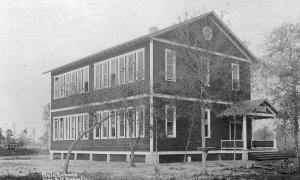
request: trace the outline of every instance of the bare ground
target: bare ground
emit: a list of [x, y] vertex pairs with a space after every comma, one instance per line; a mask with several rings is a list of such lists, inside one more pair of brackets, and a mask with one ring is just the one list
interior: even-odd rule
[[[272, 176], [279, 177], [278, 170], [281, 167], [282, 161], [263, 162], [263, 163], [252, 161], [236, 161], [236, 170], [233, 172], [233, 161], [208, 161], [208, 172], [209, 176], [205, 177], [201, 175], [201, 162], [194, 162], [185, 164], [179, 163], [174, 163], [153, 165], [140, 163], [137, 163], [135, 168], [131, 168], [128, 163], [118, 162], [114, 162], [84, 161], [77, 160], [79, 161], [70, 161], [69, 169], [69, 173], [78, 173], [90, 179], [203, 179], [201, 178], [210, 179], [239, 179], [242, 177], [246, 179], [261, 179], [260, 177]], [[12, 156], [0, 157], [0, 176], [10, 175], [19, 176], [23, 176], [34, 172], [40, 173], [44, 172], [49, 173], [54, 173], [61, 172], [64, 164], [64, 160], [49, 160], [49, 156], [43, 155], [36, 156]], [[273, 177], [272, 180], [276, 180]]]

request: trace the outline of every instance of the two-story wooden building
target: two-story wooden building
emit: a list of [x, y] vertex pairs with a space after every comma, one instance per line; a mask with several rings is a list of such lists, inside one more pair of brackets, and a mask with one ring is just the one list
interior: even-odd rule
[[[87, 113], [83, 110], [75, 111], [77, 105], [71, 99], [75, 97], [69, 90], [77, 91], [78, 95], [91, 92], [101, 93], [105, 91], [113, 91], [114, 88], [143, 81], [149, 85], [148, 90], [142, 96], [148, 101], [141, 110], [135, 112], [138, 119], [142, 119], [143, 124], [137, 122], [132, 138], [141, 137], [135, 152], [137, 161], [150, 163], [155, 161], [156, 147], [160, 162], [182, 161], [187, 141], [189, 120], [179, 115], [185, 110], [173, 104], [168, 104], [169, 99], [188, 102], [196, 102], [198, 97], [188, 97], [159, 90], [156, 80], [162, 78], [165, 82], [177, 83], [179, 54], [174, 47], [191, 48], [195, 51], [201, 51], [209, 54], [229, 67], [230, 79], [228, 93], [239, 91], [241, 95], [240, 102], [234, 103], [227, 98], [215, 100], [209, 99], [203, 99], [206, 103], [211, 105], [205, 108], [205, 132], [207, 146], [212, 148], [208, 155], [208, 159], [233, 159], [233, 126], [232, 115], [237, 115], [236, 134], [237, 157], [247, 159], [248, 153], [254, 149], [252, 139], [252, 123], [255, 119], [274, 118], [278, 111], [266, 99], [251, 101], [250, 79], [251, 63], [257, 62], [256, 58], [249, 50], [218, 17], [213, 11], [200, 16], [160, 30], [153, 28], [149, 34], [115, 46], [57, 68], [50, 70], [51, 74], [51, 135], [50, 156], [55, 159], [64, 158], [71, 143], [82, 132], [90, 127], [91, 123]], [[112, 116], [97, 129], [84, 136], [82, 140], [77, 144], [73, 151], [72, 158], [77, 160], [118, 161], [127, 161], [130, 155], [130, 151], [127, 121], [120, 115]], [[200, 46], [192, 46], [173, 40], [172, 35], [176, 30], [191, 24], [202, 24], [199, 34], [206, 41], [213, 41], [216, 31], [222, 35], [224, 44], [214, 51], [208, 50]], [[157, 102], [161, 103], [165, 113], [160, 118], [167, 136], [158, 141], [148, 127], [153, 127], [155, 120], [154, 113]], [[200, 128], [193, 132], [190, 144], [187, 153], [192, 161], [201, 160], [201, 151], [197, 151], [197, 147], [201, 146]], [[96, 102], [90, 105], [95, 107], [98, 115], [105, 117], [112, 113], [116, 113], [118, 109], [105, 109], [101, 106], [101, 102]], [[209, 62], [207, 67], [209, 73], [210, 66]], [[213, 77], [207, 77], [207, 82]], [[130, 95], [127, 99], [134, 99]], [[115, 98], [114, 102], [121, 101]], [[242, 84], [238, 82], [247, 82]], [[269, 146], [273, 146], [272, 142]]]

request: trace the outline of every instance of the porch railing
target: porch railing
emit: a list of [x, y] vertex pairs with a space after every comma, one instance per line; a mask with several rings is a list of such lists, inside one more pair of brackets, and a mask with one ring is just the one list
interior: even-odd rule
[[274, 146], [274, 141], [257, 140], [250, 142], [252, 143], [252, 147], [255, 148], [273, 148]]
[[[221, 140], [221, 149], [234, 149], [234, 144], [234, 140]], [[235, 140], [236, 144], [236, 148], [235, 149], [243, 149], [243, 140]]]

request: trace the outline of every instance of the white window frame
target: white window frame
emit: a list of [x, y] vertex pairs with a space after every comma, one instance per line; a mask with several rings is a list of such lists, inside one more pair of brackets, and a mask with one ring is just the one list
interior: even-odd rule
[[[101, 131], [102, 123], [101, 126], [99, 128], [99, 137], [96, 136], [97, 127], [94, 128], [93, 139], [101, 139]], [[96, 121], [100, 123], [101, 123], [101, 114], [102, 116], [101, 112], [96, 112]]]
[[77, 82], [76, 86], [77, 90], [76, 92], [79, 94], [83, 92], [83, 69], [78, 70], [76, 71], [77, 75]]
[[[64, 118], [62, 117], [60, 117], [58, 118], [59, 122], [59, 129], [58, 133], [59, 131], [59, 135], [58, 139], [60, 140], [64, 140]], [[61, 122], [62, 119], [62, 124]]]
[[[240, 89], [240, 71], [239, 64], [232, 63], [231, 65], [232, 71], [232, 90], [239, 91]], [[233, 78], [234, 73], [233, 75], [234, 71], [233, 70], [234, 66], [237, 67], [237, 76], [238, 88], [236, 89], [234, 89], [234, 76]]]
[[[136, 62], [136, 54], [134, 51], [133, 53], [129, 53], [126, 55], [127, 63], [126, 68], [127, 66], [126, 70], [127, 76], [127, 83], [130, 83], [135, 81], [136, 69], [136, 64], [135, 66]], [[130, 60], [129, 62], [129, 56], [132, 56], [132, 61], [133, 59], [132, 66], [133, 64], [132, 71], [132, 80], [129, 80], [130, 68], [131, 68], [129, 64]]]
[[[82, 93], [90, 92], [89, 91], [89, 85], [90, 87], [89, 78], [89, 65], [88, 67], [84, 67], [82, 70], [82, 77], [83, 75], [82, 80]], [[87, 89], [86, 91], [85, 84], [87, 81]]]
[[65, 140], [69, 140], [70, 138], [70, 116], [65, 116], [64, 119], [64, 138]]
[[[54, 84], [54, 89], [53, 90], [54, 94], [52, 95], [54, 95], [54, 99], [58, 99], [59, 97], [59, 76], [58, 78], [57, 76], [53, 78]], [[57, 78], [57, 82], [56, 80]]]
[[207, 68], [207, 72], [205, 82], [205, 86], [210, 87], [210, 59], [208, 58], [203, 59], [208, 62], [206, 64]]
[[[75, 140], [76, 139], [77, 129], [76, 123], [77, 121], [77, 116], [76, 115], [72, 115], [70, 118], [70, 140]], [[72, 132], [73, 128], [72, 124], [74, 124], [74, 137], [72, 137], [73, 131]], [[74, 118], [74, 123], [72, 123], [72, 122]]]
[[[118, 67], [119, 72], [118, 79], [119, 82], [118, 83], [119, 85], [124, 84], [126, 84], [126, 56], [124, 55], [120, 56], [118, 58], [118, 63], [119, 69]], [[124, 67], [125, 68], [121, 68], [121, 59], [122, 59]], [[121, 75], [124, 75], [124, 77], [121, 77]], [[123, 82], [120, 81], [122, 80]]]
[[[143, 134], [139, 137], [142, 138], [145, 136], [145, 107], [143, 104], [141, 107], [137, 109], [136, 114], [136, 120], [137, 118], [136, 127], [136, 137], [138, 137], [140, 133], [139, 130], [140, 132], [140, 125], [142, 121], [143, 126], [142, 130]], [[143, 114], [143, 118], [141, 121], [139, 118], [139, 113], [142, 112]]]
[[[106, 111], [101, 111], [101, 121], [102, 119], [101, 128], [101, 139], [108, 139], [109, 137], [109, 122], [110, 118], [109, 118], [108, 119], [104, 121], [103, 117], [104, 113], [107, 113], [108, 118], [109, 117], [110, 115], [108, 110], [104, 110]], [[104, 136], [103, 132], [104, 134], [104, 126], [106, 122], [107, 124], [107, 135], [105, 138]]]
[[[76, 121], [76, 140], [78, 138], [80, 134], [78, 133], [80, 133], [79, 131], [79, 127], [78, 120], [79, 122], [79, 117], [81, 117], [81, 123], [82, 121], [83, 117], [82, 119], [83, 116], [80, 114], [75, 115], [77, 116]], [[80, 131], [82, 131], [82, 127], [81, 125]], [[83, 124], [82, 122], [81, 124]]]
[[[143, 49], [137, 50], [136, 53], [136, 63], [135, 61], [136, 67], [136, 80], [141, 80], [145, 80], [145, 52], [144, 47]], [[143, 62], [142, 69], [142, 76], [141, 74], [142, 78], [140, 79], [139, 78], [139, 72], [140, 74], [139, 69], [140, 65], [139, 64], [138, 54], [140, 53], [142, 53], [142, 59], [143, 57], [142, 64]]]
[[[101, 64], [97, 63], [99, 64], [95, 64], [94, 67], [94, 90], [97, 90], [101, 88], [101, 76], [102, 70], [99, 69], [103, 67], [99, 65]], [[97, 70], [98, 68], [98, 73], [100, 74], [97, 74]], [[97, 85], [98, 83], [98, 87]]]
[[209, 135], [204, 137], [207, 138], [211, 138], [211, 110], [209, 109], [205, 109], [205, 113], [207, 113], [207, 116], [208, 120], [207, 118], [207, 123], [205, 121], [205, 127], [207, 125], [208, 126], [207, 130], [208, 129], [207, 135]]
[[[82, 126], [83, 124], [82, 128], [82, 132], [87, 131], [85, 130], [89, 129], [89, 116], [86, 112], [83, 116], [83, 120], [81, 121], [83, 121]], [[82, 139], [84, 140], [88, 140], [89, 138], [89, 132], [83, 136]], [[87, 123], [87, 128], [85, 128], [85, 123]]]
[[68, 73], [66, 74], [65, 75], [65, 97], [69, 96], [70, 94], [70, 87], [71, 79], [71, 75], [72, 74]]
[[[174, 138], [176, 138], [176, 107], [171, 105], [165, 105], [165, 130], [167, 137]], [[168, 121], [168, 116], [167, 111], [168, 113], [168, 108], [172, 108], [173, 110], [173, 133], [172, 135], [168, 135], [167, 123]]]
[[[53, 140], [59, 140], [59, 118], [55, 117], [54, 119], [53, 117]], [[57, 129], [55, 129], [55, 123], [57, 123]], [[57, 137], [55, 137], [55, 133], [57, 132]]]
[[[110, 111], [110, 115], [109, 120], [110, 118], [109, 123], [109, 138], [113, 139], [117, 138], [117, 112], [114, 110], [112, 110]], [[114, 116], [115, 120], [114, 118], [115, 122], [115, 130], [114, 133], [115, 131], [115, 136], [112, 136], [112, 119]], [[112, 113], [113, 111], [114, 115], [113, 117], [111, 113]]]
[[[113, 87], [118, 85], [118, 60], [117, 58], [113, 58], [108, 61], [110, 61], [109, 66], [110, 64], [109, 69], [109, 87]], [[115, 80], [114, 85], [112, 85], [112, 74], [115, 74]], [[113, 68], [112, 64], [114, 63], [115, 67]], [[115, 71], [114, 72], [114, 73], [111, 72]]]
[[[124, 111], [120, 111], [119, 109], [118, 116], [117, 115], [118, 119], [117, 117], [118, 121], [118, 125], [117, 128], [118, 136], [116, 137], [121, 138], [125, 138], [126, 136], [126, 116], [125, 118], [126, 115]], [[123, 118], [124, 122], [123, 120], [124, 124], [124, 130], [123, 128], [124, 132], [124, 135], [122, 136], [120, 135], [121, 133], [120, 134], [121, 130], [121, 122], [120, 124], [121, 120], [121, 113], [123, 113], [123, 116], [124, 120]]]
[[[55, 75], [53, 80], [54, 82], [53, 90], [54, 94], [54, 99], [57, 99], [70, 96], [70, 95], [75, 94], [75, 92], [79, 94], [84, 93], [89, 91], [89, 84], [90, 84], [89, 79], [89, 66], [84, 66], [86, 67], [79, 68], [56, 76]], [[78, 91], [78, 84], [79, 80], [77, 80], [78, 75], [77, 75], [80, 71], [82, 72], [81, 85], [81, 91]], [[85, 83], [86, 81], [88, 84], [88, 89], [86, 92], [85, 89]], [[87, 71], [87, 77], [85, 82], [85, 78], [84, 72]], [[69, 76], [69, 81], [66, 81], [66, 77]], [[55, 81], [56, 78], [58, 78], [58, 81]], [[56, 92], [58, 89], [58, 94], [56, 94]], [[75, 82], [75, 87], [73, 87], [74, 85]], [[75, 77], [73, 75], [74, 73]]]
[[[142, 48], [137, 50], [129, 52], [128, 53], [113, 57], [112, 58], [101, 61], [94, 64], [94, 89], [96, 90], [111, 87], [113, 87], [111, 83], [111, 76], [112, 68], [111, 64], [113, 60], [114, 61], [116, 65], [115, 66], [116, 77], [115, 86], [119, 85], [133, 82], [137, 80], [144, 80], [145, 78], [145, 48]], [[132, 80], [128, 81], [129, 73], [129, 62], [128, 58], [129, 56], [133, 56], [133, 76]], [[138, 79], [137, 73], [139, 73], [139, 67], [138, 54], [142, 52], [142, 74], [142, 78]], [[107, 76], [108, 80], [108, 85], [104, 87], [104, 71], [103, 73], [105, 63], [108, 63], [108, 72]], [[99, 87], [96, 86], [97, 82], [97, 68], [99, 68], [99, 78], [101, 79], [99, 83]], [[121, 65], [121, 60], [124, 65], [124, 70], [122, 70]], [[125, 75], [122, 78], [121, 75]]]
[[[172, 50], [165, 48], [165, 80], [167, 81], [171, 81], [176, 82], [176, 52]], [[173, 62], [173, 64], [172, 65], [168, 64], [167, 58], [167, 54], [169, 53], [174, 53]], [[168, 67], [170, 66], [174, 67], [172, 68], [174, 77], [170, 78], [168, 78]]]

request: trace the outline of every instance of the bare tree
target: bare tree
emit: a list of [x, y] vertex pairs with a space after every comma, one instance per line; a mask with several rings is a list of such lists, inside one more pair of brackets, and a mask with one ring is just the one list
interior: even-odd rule
[[[266, 36], [264, 44], [265, 55], [262, 61], [264, 69], [264, 76], [266, 80], [266, 87], [268, 90], [270, 95], [273, 96], [277, 104], [281, 109], [284, 115], [284, 119], [290, 121], [292, 125], [293, 129], [293, 136], [299, 163], [300, 163], [299, 136], [299, 128], [300, 106], [300, 37], [300, 24], [298, 23], [294, 24], [290, 23], [283, 23], [282, 25], [274, 29], [271, 33]], [[300, 165], [299, 168], [300, 171]]]
[[[190, 97], [196, 99], [183, 114], [177, 114], [180, 116], [186, 116], [190, 120], [190, 124], [186, 146], [186, 152], [191, 143], [190, 139], [194, 129], [197, 124], [201, 126], [201, 139], [202, 159], [202, 166], [203, 174], [207, 174], [207, 169], [206, 160], [208, 148], [206, 144], [206, 136], [209, 136], [205, 132], [205, 109], [210, 108], [212, 104], [220, 100], [226, 100], [236, 102], [241, 99], [244, 99], [243, 92], [250, 93], [249, 82], [247, 80], [244, 82], [236, 82], [239, 88], [238, 92], [232, 91], [231, 78], [231, 64], [226, 60], [230, 59], [230, 54], [235, 51], [235, 47], [228, 45], [228, 41], [223, 33], [215, 24], [213, 18], [207, 17], [191, 23], [187, 23], [175, 30], [171, 39], [177, 44], [171, 47], [176, 53], [177, 64], [176, 65], [176, 83], [165, 83], [163, 80], [159, 87], [163, 92], [175, 95], [175, 99], [180, 96]], [[220, 52], [220, 51], [229, 57], [222, 56], [222, 57], [217, 56], [212, 52]], [[184, 19], [179, 21], [181, 22], [189, 21], [190, 18], [186, 12]], [[247, 83], [247, 86], [243, 89], [242, 83]], [[186, 153], [185, 154], [184, 160], [186, 160]], [[240, 73], [244, 73], [242, 69]], [[210, 102], [207, 101], [209, 98]]]
[[[129, 136], [130, 148], [131, 153], [130, 156], [130, 166], [135, 168], [135, 164], [134, 157], [135, 149], [140, 140], [141, 136], [146, 137], [149, 133], [143, 131], [148, 129], [144, 120], [144, 107], [149, 106], [147, 94], [149, 91], [149, 83], [145, 80], [139, 80], [138, 76], [134, 75], [135, 82], [130, 83], [126, 82], [126, 84], [112, 87], [108, 89], [104, 89], [100, 92], [96, 90], [89, 92], [81, 94], [74, 92], [72, 96], [73, 103], [78, 105], [71, 114], [79, 111], [82, 112], [87, 112], [89, 116], [89, 122], [92, 122], [92, 126], [87, 129], [83, 132], [79, 133], [77, 138], [72, 143], [69, 148], [64, 167], [64, 173], [67, 173], [68, 169], [69, 161], [72, 150], [81, 139], [87, 134], [95, 129], [98, 129], [112, 117], [117, 116], [124, 116], [127, 126], [127, 136]], [[93, 103], [101, 103], [101, 107], [108, 110], [111, 109], [119, 109], [115, 114], [111, 113], [103, 118], [97, 118], [97, 109]]]

